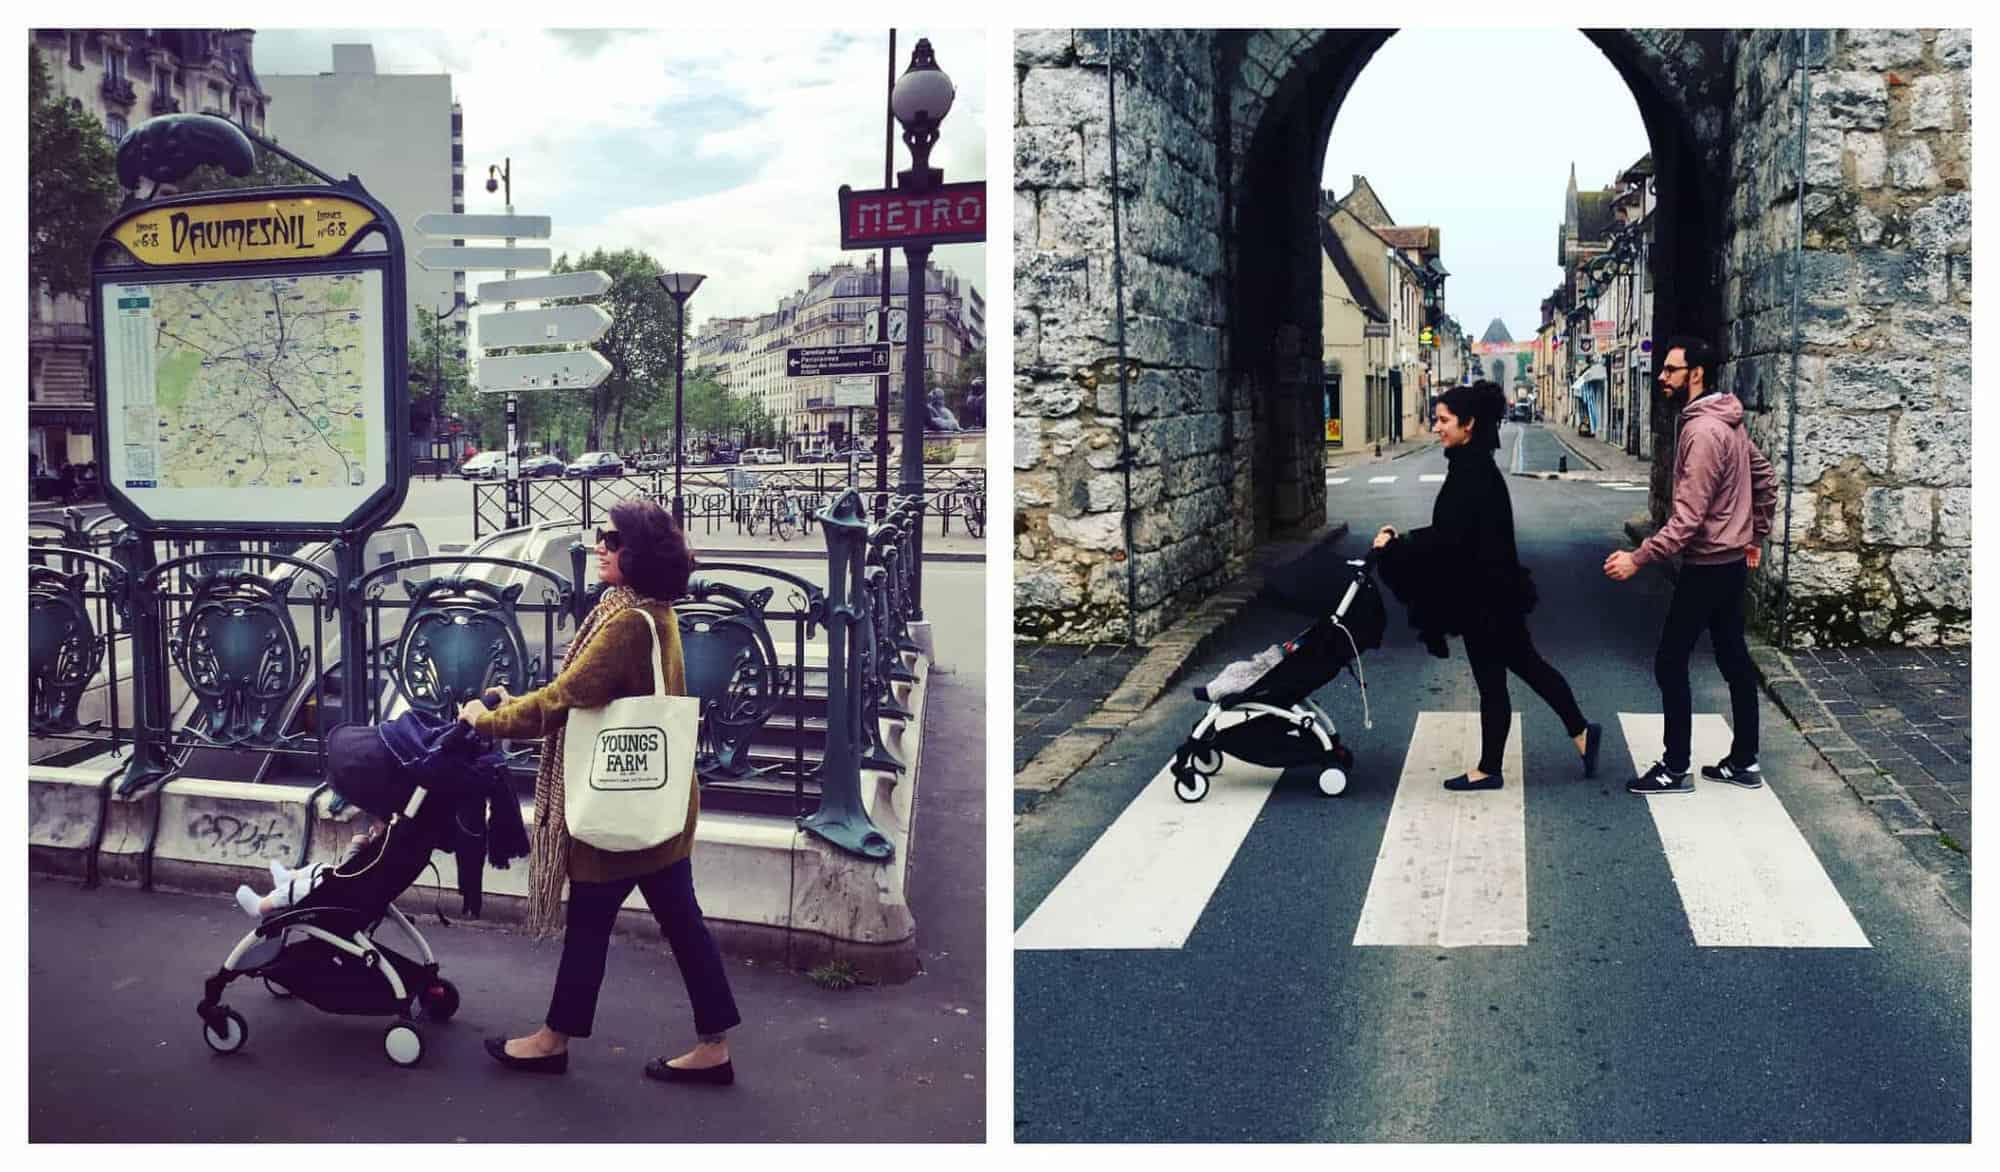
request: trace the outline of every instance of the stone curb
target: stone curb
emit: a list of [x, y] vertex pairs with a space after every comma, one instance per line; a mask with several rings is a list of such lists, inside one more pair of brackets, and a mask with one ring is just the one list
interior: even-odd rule
[[1955, 914], [1970, 923], [1971, 913], [1970, 858], [1941, 844], [1939, 828], [1922, 806], [1892, 777], [1873, 767], [1813, 692], [1788, 655], [1776, 646], [1752, 639], [1751, 653], [1765, 692], [1796, 727], [1827, 765], [1909, 850], [1914, 859], [1936, 878], [1940, 895]]
[[[1199, 605], [1195, 611], [1155, 638], [1145, 655], [1127, 674], [1122, 682], [1090, 714], [1048, 744], [1015, 775], [1016, 817], [1029, 811], [1036, 803], [1059, 789], [1179, 679], [1189, 663], [1209, 649], [1220, 631], [1259, 593], [1263, 585], [1261, 570], [1251, 569]], [[1315, 540], [1337, 540], [1347, 535], [1348, 525], [1342, 521]]]

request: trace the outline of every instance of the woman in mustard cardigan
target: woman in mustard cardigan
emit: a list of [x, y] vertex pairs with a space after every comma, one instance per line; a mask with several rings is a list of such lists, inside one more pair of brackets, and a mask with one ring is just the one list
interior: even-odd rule
[[[614, 699], [654, 693], [654, 671], [661, 672], [668, 695], [686, 694], [679, 629], [670, 602], [684, 592], [694, 562], [682, 531], [667, 511], [651, 501], [634, 500], [614, 506], [596, 544], [599, 576], [607, 588], [572, 640], [563, 670], [548, 686], [488, 711], [478, 699], [466, 704], [460, 716], [484, 735], [508, 738], [544, 737], [535, 795], [529, 929], [541, 934], [554, 931], [564, 877], [570, 882], [563, 950], [550, 1007], [542, 1028], [522, 1038], [487, 1038], [486, 1049], [503, 1067], [556, 1074], [566, 1070], [569, 1039], [589, 1036], [616, 913], [636, 885], [663, 930], [688, 990], [699, 1043], [686, 1054], [649, 1061], [643, 1073], [658, 1080], [728, 1086], [734, 1079], [725, 1032], [741, 1022], [720, 954], [695, 899], [690, 860], [698, 813], [698, 787], [691, 787], [685, 830], [658, 847], [628, 852], [604, 851], [570, 839], [563, 821], [563, 733], [569, 708], [600, 706]], [[652, 665], [649, 623], [657, 626], [662, 661]]]

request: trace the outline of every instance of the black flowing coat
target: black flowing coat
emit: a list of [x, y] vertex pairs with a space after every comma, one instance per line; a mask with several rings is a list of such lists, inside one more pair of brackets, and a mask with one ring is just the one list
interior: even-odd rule
[[1434, 655], [1446, 656], [1443, 635], [1498, 631], [1519, 623], [1536, 603], [1532, 580], [1518, 559], [1510, 498], [1505, 481], [1490, 452], [1464, 445], [1446, 449], [1447, 475], [1434, 504], [1432, 524], [1399, 536], [1379, 551], [1378, 565], [1383, 581], [1408, 608], [1411, 624]]

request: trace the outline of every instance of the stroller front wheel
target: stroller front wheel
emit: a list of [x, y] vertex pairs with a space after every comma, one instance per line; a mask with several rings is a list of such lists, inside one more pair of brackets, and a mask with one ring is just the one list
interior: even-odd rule
[[1222, 764], [1222, 756], [1219, 750], [1212, 748], [1204, 748], [1189, 756], [1189, 765], [1194, 772], [1207, 776], [1212, 776], [1220, 771]]
[[454, 984], [447, 979], [440, 978], [424, 989], [420, 999], [424, 1017], [442, 1022], [449, 1020], [457, 1011], [460, 1005], [460, 995]]
[[1174, 778], [1174, 793], [1182, 802], [1193, 803], [1201, 801], [1209, 790], [1209, 778], [1198, 772], [1178, 772]]
[[424, 1049], [422, 1038], [412, 1023], [406, 1020], [399, 1020], [386, 1031], [384, 1040], [385, 1050], [389, 1058], [394, 1064], [404, 1067], [414, 1066], [421, 1060]]
[[220, 1054], [229, 1054], [240, 1050], [247, 1040], [247, 1022], [237, 1011], [230, 1009], [223, 1012], [220, 1031], [214, 1024], [204, 1023], [203, 1034], [204, 1040], [213, 1051]]

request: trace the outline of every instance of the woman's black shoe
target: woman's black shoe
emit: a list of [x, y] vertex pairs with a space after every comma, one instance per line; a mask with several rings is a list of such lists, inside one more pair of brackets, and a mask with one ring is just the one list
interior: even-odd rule
[[1602, 726], [1595, 723], [1587, 723], [1585, 733], [1585, 743], [1582, 754], [1583, 768], [1583, 776], [1587, 779], [1596, 778], [1597, 768], [1602, 736]]
[[567, 1070], [567, 1051], [536, 1057], [521, 1057], [508, 1054], [505, 1049], [507, 1040], [504, 1036], [486, 1037], [484, 1044], [488, 1053], [504, 1067], [525, 1072], [560, 1074]]
[[1455, 792], [1497, 790], [1502, 788], [1504, 783], [1502, 776], [1496, 773], [1479, 779], [1471, 779], [1466, 773], [1446, 780], [1443, 784], [1444, 789]]
[[724, 1086], [733, 1084], [733, 1066], [729, 1059], [715, 1066], [700, 1068], [687, 1068], [670, 1066], [666, 1058], [656, 1058], [648, 1063], [644, 1069], [645, 1076], [659, 1081]]

